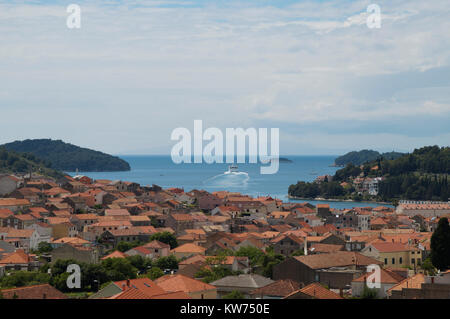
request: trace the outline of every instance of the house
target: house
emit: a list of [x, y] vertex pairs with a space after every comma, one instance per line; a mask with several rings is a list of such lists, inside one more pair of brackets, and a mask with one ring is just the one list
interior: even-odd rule
[[388, 291], [389, 299], [449, 299], [450, 295], [450, 270], [441, 272], [434, 276], [422, 276], [418, 274], [404, 280], [397, 285], [393, 287]]
[[217, 288], [218, 297], [221, 298], [226, 295], [233, 291], [238, 291], [244, 294], [248, 298], [252, 297], [252, 292], [256, 289], [267, 286], [275, 281], [257, 274], [242, 274], [237, 276], [227, 276], [221, 279], [220, 279], [210, 283]]
[[48, 243], [51, 241], [52, 235], [52, 228], [47, 224], [41, 222], [37, 222], [27, 227], [27, 229], [32, 229], [36, 231], [38, 237], [37, 240], [37, 245], [39, 245], [39, 243], [44, 242]]
[[17, 249], [16, 251], [8, 254], [5, 254], [1, 260], [0, 258], [0, 267], [2, 267], [6, 270], [17, 270], [30, 271], [38, 269], [39, 264], [32, 256], [27, 254], [21, 249]]
[[133, 248], [125, 252], [126, 255], [130, 256], [139, 255], [146, 258], [155, 259], [168, 256], [170, 251], [170, 247], [169, 245], [156, 240], [153, 241], [144, 245]]
[[165, 225], [170, 228], [174, 229], [176, 234], [180, 234], [185, 230], [194, 228], [194, 223], [195, 221], [193, 216], [189, 214], [181, 214], [175, 213], [169, 215], [166, 220]]
[[396, 209], [396, 214], [411, 216], [419, 215], [425, 217], [439, 217], [445, 215], [450, 214], [450, 203], [446, 202], [434, 202], [424, 201], [420, 202], [412, 201], [400, 201], [400, 202]]
[[387, 295], [389, 299], [409, 299], [416, 298], [416, 296], [421, 294], [420, 290], [421, 290], [422, 286], [425, 282], [425, 274], [419, 273], [404, 279], [389, 289], [387, 291]]
[[11, 175], [0, 175], [0, 196], [3, 196], [9, 194], [15, 190], [19, 187], [20, 180], [16, 177]]
[[63, 246], [66, 244], [71, 244], [71, 245], [88, 247], [92, 244], [88, 241], [78, 237], [61, 237], [63, 238], [56, 239], [50, 242], [50, 246], [51, 245], [53, 249], [56, 248]]
[[156, 284], [164, 290], [168, 292], [174, 292], [181, 291], [189, 295], [193, 299], [217, 299], [217, 288], [214, 286], [195, 279], [193, 279], [183, 275], [175, 274], [177, 275], [166, 275], [155, 280]]
[[7, 209], [0, 209], [0, 227], [12, 227], [14, 226], [10, 224], [12, 219], [10, 217], [14, 215], [14, 214], [11, 210]]
[[329, 204], [317, 204], [316, 209], [317, 216], [322, 217], [320, 218], [325, 218], [329, 216], [330, 216], [330, 208]]
[[[153, 281], [148, 278], [140, 278], [138, 279], [132, 279], [112, 282], [89, 297], [89, 299], [129, 299], [127, 298], [118, 298], [119, 295], [127, 291], [131, 290], [134, 292], [135, 296], [143, 294], [146, 298], [135, 298], [138, 299], [149, 299], [154, 296], [163, 294], [168, 293]], [[115, 298], [111, 298], [115, 296]]]
[[343, 299], [343, 297], [336, 293], [331, 291], [320, 284], [316, 283], [312, 283], [294, 292], [283, 298], [284, 299]]
[[143, 215], [140, 215], [136, 216], [130, 216], [130, 221], [133, 226], [151, 226], [151, 219], [147, 216]]
[[283, 254], [281, 255], [289, 256], [293, 254], [294, 252], [303, 250], [304, 246], [304, 240], [294, 235], [285, 235], [283, 234], [271, 240], [271, 244], [273, 245], [274, 252], [278, 254]]
[[54, 239], [56, 239], [66, 237], [75, 237], [78, 233], [78, 232], [75, 225], [71, 223], [69, 218], [65, 217], [50, 217], [45, 219], [52, 229], [52, 235]]
[[[222, 205], [223, 203], [223, 199], [221, 199], [214, 195], [206, 192], [201, 192], [203, 193], [198, 193], [197, 195], [193, 195], [197, 202], [198, 206], [201, 210], [211, 210], [218, 206]], [[187, 194], [192, 196], [190, 193]]]
[[[8, 254], [13, 253], [16, 249], [17, 248], [13, 245], [3, 240], [2, 235], [0, 237], [0, 259], [1, 259]], [[2, 233], [2, 231], [0, 228], [0, 233]]]
[[313, 243], [308, 250], [308, 254], [317, 254], [330, 253], [344, 250], [344, 245], [325, 244], [319, 243]]
[[382, 263], [374, 259], [355, 252], [341, 251], [331, 253], [310, 255], [304, 256], [297, 256], [289, 258], [273, 267], [273, 280], [286, 279], [290, 279], [297, 282], [303, 283], [307, 285], [314, 282], [325, 284], [331, 289], [344, 289], [349, 286], [352, 280], [358, 277], [365, 271], [367, 266], [373, 264], [380, 264]]
[[99, 220], [99, 216], [95, 214], [75, 214], [71, 216], [70, 217], [70, 222], [76, 226], [77, 231], [81, 232], [83, 231], [85, 226], [91, 225], [97, 223]]
[[66, 295], [58, 290], [52, 286], [48, 284], [42, 284], [38, 285], [35, 285], [16, 288], [8, 289], [4, 289], [0, 290], [0, 294], [2, 295], [4, 299], [69, 299]]
[[86, 197], [78, 196], [73, 196], [69, 197], [65, 197], [62, 201], [62, 203], [66, 203], [71, 207], [72, 211], [76, 212], [78, 211], [79, 212], [86, 211], [88, 208], [89, 207], [87, 203]]
[[39, 233], [33, 229], [9, 229], [8, 233], [4, 238], [4, 240], [12, 244], [17, 248], [24, 249], [27, 253], [31, 249], [37, 249], [38, 245], [41, 240]]
[[256, 217], [258, 216], [263, 217], [267, 214], [267, 208], [261, 201], [255, 200], [253, 198], [245, 196], [232, 196], [227, 198], [225, 206], [231, 206], [236, 207], [245, 215], [252, 215]]
[[126, 258], [128, 255], [124, 253], [117, 250], [101, 258], [101, 260], [105, 260], [111, 258]]
[[3, 209], [1, 213], [0, 211], [0, 216], [3, 227], [11, 227], [17, 229], [23, 229], [31, 225], [37, 221], [37, 218], [30, 214], [9, 214], [10, 210], [8, 209]]
[[375, 242], [368, 245], [361, 250], [361, 254], [369, 257], [374, 258], [381, 262], [387, 267], [414, 267], [422, 263], [422, 250], [415, 246], [407, 243], [393, 242]]
[[225, 206], [221, 205], [223, 206], [218, 206], [211, 210], [211, 216], [219, 215], [223, 216], [227, 216], [233, 218], [237, 218], [235, 217], [239, 216], [240, 211], [237, 207], [231, 206]]
[[26, 199], [30, 201], [30, 203], [34, 203], [33, 204], [41, 202], [42, 198], [42, 191], [36, 188], [32, 187], [25, 187], [14, 190], [9, 196], [11, 198], [22, 199]]
[[63, 245], [52, 250], [51, 254], [52, 258], [51, 259], [53, 263], [60, 259], [72, 259], [77, 261], [82, 262], [93, 264], [98, 263], [99, 259], [99, 255], [98, 251], [94, 248], [82, 246], [81, 245], [63, 244]]
[[220, 265], [225, 268], [230, 270], [236, 272], [240, 271], [244, 273], [248, 273], [250, 270], [250, 265], [249, 258], [245, 256], [240, 257], [236, 256], [226, 256], [221, 260], [216, 258], [216, 256], [206, 256], [206, 257], [199, 255], [191, 257], [194, 258], [198, 256], [199, 256], [203, 257], [205, 262], [208, 261], [208, 264], [212, 266]]
[[125, 209], [106, 209], [105, 212], [105, 216], [117, 217], [118, 216], [124, 216], [129, 217], [130, 215], [129, 211]]
[[386, 298], [388, 290], [396, 285], [404, 279], [401, 275], [387, 269], [379, 268], [379, 278], [375, 277], [375, 273], [365, 273], [361, 276], [355, 279], [351, 282], [352, 292], [352, 296], [356, 297], [360, 297], [363, 295], [364, 289], [370, 283], [376, 286], [375, 290], [378, 298]]
[[31, 205], [30, 201], [26, 199], [6, 198], [0, 198], [0, 209], [8, 209], [15, 213], [15, 212], [22, 211], [26, 211]]
[[286, 280], [278, 280], [263, 287], [253, 290], [251, 293], [252, 298], [257, 299], [281, 299], [300, 289], [302, 285], [294, 281], [288, 279]]
[[116, 247], [120, 241], [127, 242], [133, 242], [137, 241], [146, 242], [148, 241], [150, 237], [152, 232], [146, 231], [140, 227], [130, 227], [128, 228], [123, 228], [108, 230], [102, 233], [99, 237], [98, 241], [104, 245], [108, 247]]
[[193, 255], [198, 254], [205, 255], [206, 248], [205, 248], [191, 243], [187, 243], [177, 247], [171, 250], [170, 253], [179, 259], [192, 256]]

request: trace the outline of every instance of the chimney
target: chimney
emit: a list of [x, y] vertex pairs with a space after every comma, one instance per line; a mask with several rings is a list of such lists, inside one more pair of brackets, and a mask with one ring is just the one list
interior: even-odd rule
[[130, 286], [130, 281], [131, 280], [127, 279], [126, 283], [129, 288]]
[[304, 238], [304, 255], [307, 256], [308, 254], [307, 239], [306, 235]]

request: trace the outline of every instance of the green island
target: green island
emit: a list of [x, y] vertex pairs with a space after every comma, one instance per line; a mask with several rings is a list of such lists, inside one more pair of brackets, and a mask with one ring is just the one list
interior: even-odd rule
[[37, 158], [35, 155], [28, 153], [18, 153], [11, 151], [6, 150], [4, 147], [0, 147], [0, 174], [20, 173], [24, 174], [32, 172], [33, 173], [39, 173], [40, 175], [53, 177], [58, 179], [64, 177], [63, 173], [57, 170], [53, 169], [48, 161]]
[[414, 200], [426, 200], [447, 201], [450, 194], [448, 175], [450, 171], [450, 147], [426, 146], [404, 155], [395, 159], [388, 159], [381, 157], [361, 165], [347, 164], [344, 168], [337, 170], [334, 176], [324, 176], [312, 182], [300, 181], [289, 186], [288, 193], [290, 197], [311, 199], [318, 198], [363, 201], [378, 201], [395, 203], [399, 200], [405, 199]]
[[130, 171], [130, 164], [118, 157], [93, 150], [76, 146], [72, 144], [66, 143], [60, 140], [42, 139], [30, 139], [22, 141], [17, 141], [0, 146], [9, 151], [13, 151], [17, 153], [26, 153], [34, 155], [35, 158], [45, 162], [47, 166], [56, 170], [67, 171], [74, 171], [78, 170], [83, 172], [118, 171]]
[[370, 150], [362, 150], [360, 151], [355, 151], [349, 152], [343, 155], [336, 158], [333, 166], [346, 166], [347, 164], [360, 165], [365, 163], [374, 161], [378, 159], [393, 160], [405, 155], [404, 153], [394, 152], [379, 153], [378, 151]]

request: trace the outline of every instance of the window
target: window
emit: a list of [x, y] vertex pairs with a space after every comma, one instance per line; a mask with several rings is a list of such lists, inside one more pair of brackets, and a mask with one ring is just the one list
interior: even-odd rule
[[395, 264], [395, 258], [392, 258], [392, 264]]
[[386, 257], [384, 260], [385, 265], [389, 264], [388, 263], [388, 261]]
[[399, 264], [402, 264], [402, 257], [400, 257], [399, 260]]
[[415, 264], [415, 259], [413, 257], [411, 260], [412, 264]]

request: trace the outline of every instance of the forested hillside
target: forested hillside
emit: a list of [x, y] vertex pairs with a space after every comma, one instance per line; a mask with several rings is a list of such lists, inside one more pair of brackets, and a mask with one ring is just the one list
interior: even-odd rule
[[0, 147], [0, 173], [28, 173], [31, 171], [34, 173], [38, 173], [49, 176], [57, 178], [61, 178], [64, 176], [63, 173], [53, 169], [49, 167], [49, 163], [47, 161], [38, 159], [32, 154], [25, 153], [23, 154], [16, 153], [12, 151], [9, 151], [2, 147]]
[[[387, 201], [393, 201], [401, 199], [422, 200], [438, 200], [447, 201], [450, 195], [448, 176], [450, 172], [450, 147], [427, 146], [413, 151], [398, 158], [391, 160], [381, 157], [376, 160], [357, 166], [350, 164], [336, 172], [332, 180], [321, 183], [313, 183], [299, 182], [290, 186], [288, 191], [290, 196], [309, 198], [319, 196], [329, 198], [373, 199]], [[365, 178], [384, 177], [379, 184], [377, 196], [361, 195], [356, 192], [353, 183], [356, 177]]]
[[382, 159], [389, 160], [396, 159], [404, 155], [403, 153], [395, 152], [380, 153], [376, 151], [370, 150], [363, 150], [359, 151], [353, 151], [340, 156], [335, 159], [335, 166], [344, 166], [348, 164], [359, 165], [376, 160], [380, 158]]
[[125, 161], [117, 157], [110, 155], [101, 152], [79, 147], [59, 140], [43, 139], [17, 141], [3, 145], [6, 149], [21, 153], [29, 153], [44, 161], [55, 169], [66, 171], [73, 171], [78, 170], [83, 172], [96, 171], [125, 171], [130, 170], [129, 164]]

